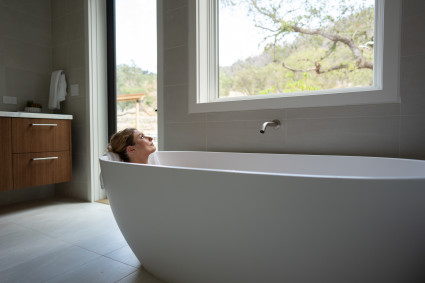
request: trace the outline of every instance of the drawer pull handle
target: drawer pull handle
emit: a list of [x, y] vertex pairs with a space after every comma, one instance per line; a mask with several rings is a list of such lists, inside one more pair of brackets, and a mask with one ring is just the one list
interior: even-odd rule
[[31, 124], [31, 126], [57, 126], [57, 124]]
[[32, 158], [33, 161], [44, 160], [58, 159], [58, 157], [45, 157], [41, 158]]

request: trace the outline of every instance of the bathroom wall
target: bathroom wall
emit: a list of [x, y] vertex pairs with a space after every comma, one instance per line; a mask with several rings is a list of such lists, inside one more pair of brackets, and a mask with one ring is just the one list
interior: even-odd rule
[[[3, 192], [0, 193], [0, 205], [8, 204], [33, 199], [49, 197], [58, 194], [70, 196], [85, 200], [90, 200], [89, 163], [89, 121], [88, 95], [86, 95], [86, 65], [87, 27], [86, 12], [87, 0], [0, 0], [0, 111], [22, 111], [27, 100], [33, 100], [43, 105], [42, 112], [52, 112], [60, 114], [72, 114], [73, 177], [72, 182]], [[60, 69], [65, 70], [68, 86], [68, 95], [66, 101], [61, 103], [61, 109], [53, 111], [47, 109], [49, 94], [51, 72]], [[3, 104], [3, 96], [17, 96], [18, 105]], [[70, 84], [79, 84], [79, 95], [70, 97]]]
[[[50, 79], [52, 64], [51, 4], [49, 0], [26, 1], [8, 0], [0, 0], [0, 111], [22, 111], [29, 99], [42, 105], [43, 111], [47, 110]], [[54, 195], [54, 185], [53, 185], [0, 192], [0, 205], [4, 205], [17, 202], [48, 197]], [[17, 100], [17, 105], [3, 104], [3, 96], [15, 96]]]
[[[25, 1], [3, 0], [0, 3], [0, 111], [20, 111], [24, 109], [27, 100], [32, 100], [41, 104], [45, 111], [47, 108], [49, 87], [52, 64], [51, 49], [52, 40], [51, 31], [51, 11], [50, 0]], [[17, 105], [3, 104], [3, 96], [13, 96], [17, 97]]]
[[[87, 1], [83, 0], [51, 0], [52, 18], [52, 66], [53, 70], [63, 69], [66, 74], [68, 86], [68, 96], [66, 100], [61, 103], [61, 109], [56, 113], [73, 114], [72, 127], [72, 150], [73, 172], [72, 181], [55, 185], [56, 192], [59, 194], [74, 197], [85, 200], [90, 200], [90, 189], [89, 174], [90, 170], [89, 123], [89, 110], [88, 103], [89, 99], [86, 90], [86, 84], [87, 70], [86, 65], [87, 23], [86, 17], [87, 7]], [[70, 96], [70, 90], [69, 86], [76, 83], [79, 87], [79, 94], [76, 96]]]
[[[165, 122], [164, 137], [164, 150], [175, 150], [226, 151], [318, 154], [357, 155], [425, 159], [425, 67], [425, 4], [424, 0], [403, 0], [400, 81], [401, 104], [392, 104], [286, 109], [193, 114], [188, 114], [188, 58], [195, 55], [188, 53], [188, 5], [194, 5], [192, 0], [164, 0], [163, 10], [164, 40], [164, 118]], [[284, 126], [277, 130], [269, 129], [263, 136], [259, 132], [262, 122], [280, 118]]]

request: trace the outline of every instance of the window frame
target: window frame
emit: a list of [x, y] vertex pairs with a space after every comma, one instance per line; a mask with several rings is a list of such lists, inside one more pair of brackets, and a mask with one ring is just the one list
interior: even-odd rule
[[366, 87], [311, 91], [289, 93], [235, 97], [218, 98], [218, 39], [217, 0], [194, 0], [189, 3], [189, 92], [189, 113], [197, 113], [271, 109], [335, 106], [369, 104], [400, 103], [399, 86], [401, 11], [401, 0], [375, 0], [374, 86]]

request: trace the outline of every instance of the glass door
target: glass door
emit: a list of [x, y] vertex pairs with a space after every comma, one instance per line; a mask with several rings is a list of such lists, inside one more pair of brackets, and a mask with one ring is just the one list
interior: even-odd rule
[[[109, 119], [109, 123], [115, 123], [115, 129], [110, 127], [109, 134], [129, 127], [136, 128], [145, 134], [154, 138], [154, 142], [157, 147], [158, 126], [157, 109], [157, 51], [156, 0], [116, 0], [107, 4], [114, 6], [109, 13], [114, 19], [114, 23], [109, 22], [112, 27], [108, 29], [108, 34], [114, 33], [115, 49], [114, 71], [107, 79], [114, 82], [109, 91], [109, 104], [116, 104], [109, 107]], [[114, 88], [115, 94], [111, 95], [111, 88]], [[111, 44], [110, 37], [107, 44]]]

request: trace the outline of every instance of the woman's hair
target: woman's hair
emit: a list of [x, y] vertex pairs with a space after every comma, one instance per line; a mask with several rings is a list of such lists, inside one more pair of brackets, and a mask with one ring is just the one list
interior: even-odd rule
[[108, 144], [107, 151], [117, 153], [124, 162], [130, 162], [129, 155], [128, 157], [127, 150], [127, 146], [131, 146], [135, 145], [133, 133], [137, 130], [134, 128], [126, 128], [126, 129], [119, 131], [112, 136], [110, 140], [110, 143]]

